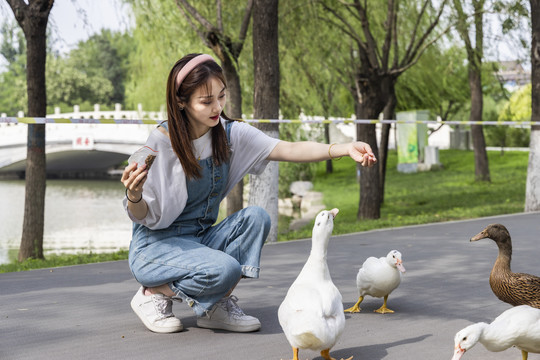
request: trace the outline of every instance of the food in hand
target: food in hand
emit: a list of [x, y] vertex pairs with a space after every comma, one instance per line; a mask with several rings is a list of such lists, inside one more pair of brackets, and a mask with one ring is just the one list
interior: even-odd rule
[[145, 160], [146, 168], [147, 171], [149, 171], [156, 157], [156, 156], [151, 154], [147, 156]]

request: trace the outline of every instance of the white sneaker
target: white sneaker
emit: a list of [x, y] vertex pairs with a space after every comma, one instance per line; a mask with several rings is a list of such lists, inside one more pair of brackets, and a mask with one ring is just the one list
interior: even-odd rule
[[219, 329], [237, 332], [248, 332], [260, 330], [261, 325], [258, 319], [252, 316], [247, 315], [241, 310], [237, 304], [238, 298], [232, 294], [231, 296], [222, 298], [218, 303], [216, 303], [206, 316], [198, 317], [197, 320], [197, 325], [202, 328]]
[[148, 329], [154, 332], [161, 333], [170, 333], [182, 331], [183, 327], [180, 320], [176, 318], [172, 312], [172, 300], [170, 297], [160, 294], [155, 294], [148, 296], [144, 295], [144, 289], [142, 286], [137, 292], [131, 301], [131, 306], [134, 311]]

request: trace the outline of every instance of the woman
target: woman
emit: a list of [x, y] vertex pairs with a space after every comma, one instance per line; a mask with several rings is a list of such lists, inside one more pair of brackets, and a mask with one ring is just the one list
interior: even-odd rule
[[243, 314], [232, 291], [241, 278], [258, 278], [261, 249], [270, 229], [270, 217], [262, 208], [253, 206], [241, 210], [215, 225], [221, 201], [241, 178], [248, 174], [261, 174], [269, 161], [290, 161], [297, 162], [320, 161], [348, 155], [364, 166], [371, 166], [377, 161], [369, 145], [361, 142], [328, 145], [311, 142], [288, 142], [270, 137], [246, 123], [229, 119], [223, 112], [226, 100], [226, 82], [221, 68], [210, 55], [202, 54], [189, 54], [177, 62], [170, 72], [167, 83], [167, 102], [168, 120], [160, 124], [149, 136], [146, 145], [157, 152], [151, 171], [147, 171], [145, 164], [131, 164], [125, 168], [121, 180], [126, 188], [125, 208], [134, 225], [129, 255], [129, 264], [134, 277], [142, 285], [131, 301], [132, 308], [149, 330], [162, 333], [178, 332], [183, 329], [181, 322], [172, 314], [172, 300], [185, 301], [196, 313], [198, 327], [244, 332], [259, 330], [261, 325], [257, 318]]

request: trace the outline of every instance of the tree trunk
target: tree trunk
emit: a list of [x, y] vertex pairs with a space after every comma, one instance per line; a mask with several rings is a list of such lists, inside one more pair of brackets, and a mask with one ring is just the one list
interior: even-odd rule
[[[531, 121], [540, 124], [540, 0], [530, 0], [531, 16], [531, 71], [532, 93], [531, 97], [532, 105], [532, 112]], [[526, 186], [525, 212], [540, 211], [540, 125], [535, 125], [531, 127], [530, 148]]]
[[[255, 118], [277, 119], [279, 115], [279, 75], [278, 26], [278, 0], [255, 0], [253, 7], [253, 49], [254, 71], [254, 114]], [[277, 242], [278, 216], [278, 184], [279, 168], [277, 162], [270, 162], [263, 173], [258, 176], [250, 175], [250, 187], [249, 204], [263, 207], [269, 214], [272, 221], [271, 229], [267, 241]], [[258, 124], [258, 128], [273, 137], [279, 138], [279, 124], [267, 124]]]
[[[388, 102], [392, 85], [396, 81], [390, 76], [382, 76], [371, 74], [373, 76], [362, 76], [358, 77], [356, 82], [359, 96], [356, 100], [356, 115], [358, 119], [371, 120], [378, 119], [380, 114]], [[356, 166], [360, 174], [360, 195], [359, 206], [357, 216], [357, 220], [368, 219], [379, 219], [380, 215], [381, 199], [379, 166], [367, 167]], [[371, 147], [375, 156], [379, 161], [379, 155], [375, 124], [357, 124], [357, 140], [368, 143]], [[363, 70], [361, 74], [368, 74], [368, 70]]]
[[[380, 143], [378, 164], [379, 170], [380, 183], [379, 187], [380, 195], [380, 200], [381, 204], [384, 203], [384, 196], [385, 182], [388, 153], [389, 137], [391, 128], [391, 124], [383, 124], [381, 128], [381, 138]], [[395, 119], [395, 110], [397, 103], [397, 99], [393, 90], [390, 96], [390, 98], [383, 111], [383, 119], [387, 120], [391, 120]]]
[[[28, 126], [26, 171], [25, 176], [25, 200], [22, 236], [18, 260], [22, 261], [31, 258], [43, 258], [43, 241], [46, 179], [45, 136], [45, 124], [32, 124]], [[53, 0], [38, 0], [31, 2], [27, 5], [24, 1], [16, 0], [7, 0], [15, 16], [25, 35], [27, 47], [27, 74], [28, 117], [46, 117], [46, 84], [45, 80], [46, 50], [46, 31], [49, 14], [54, 2]]]
[[[328, 144], [330, 144], [330, 140], [329, 125], [330, 124], [326, 123], [324, 125], [324, 132], [325, 142]], [[333, 161], [330, 159], [326, 161], [326, 173], [329, 174], [333, 173]]]
[[[378, 166], [368, 167], [362, 167], [358, 164], [358, 168], [360, 172], [360, 194], [359, 207], [357, 215], [357, 220], [366, 219], [380, 219], [380, 206], [379, 171]], [[378, 150], [376, 138], [376, 128], [375, 124], [357, 124], [357, 137], [358, 141], [362, 141], [368, 143], [371, 147], [376, 157], [378, 158]]]
[[[490, 181], [490, 175], [487, 155], [484, 134], [482, 125], [471, 125], [471, 134], [473, 143], [475, 158], [475, 178], [479, 181]], [[470, 121], [482, 121], [483, 105], [483, 99], [482, 82], [480, 70], [469, 64], [469, 81], [471, 93], [471, 104]]]
[[[226, 112], [229, 117], [239, 119], [242, 117], [242, 96], [239, 76], [235, 66], [230, 58], [226, 56], [222, 62], [222, 65], [227, 83], [227, 90], [229, 95], [228, 99]], [[235, 186], [228, 195], [226, 199], [227, 209], [227, 216], [231, 215], [243, 208], [243, 194], [244, 182], [242, 178]]]
[[232, 118], [241, 118], [242, 114], [242, 97], [240, 81], [239, 75], [237, 71], [237, 68], [230, 57], [225, 56], [222, 62], [222, 66], [227, 83], [227, 98], [226, 113]]
[[[44, 218], [45, 201], [46, 179], [45, 134], [45, 124], [28, 124], [26, 169], [25, 178], [25, 200], [23, 226], [21, 242], [18, 257], [18, 261], [23, 261], [29, 258], [44, 259], [43, 250]], [[28, 117], [33, 115], [29, 109]], [[46, 114], [34, 116], [44, 117]], [[30, 97], [30, 91], [28, 95]]]
[[[360, 191], [359, 206], [357, 216], [357, 220], [368, 219], [376, 219], [380, 218], [380, 207], [381, 203], [380, 199], [379, 182], [379, 166], [367, 167], [356, 166], [360, 174]], [[362, 102], [357, 104], [356, 108], [357, 118], [362, 119], [377, 119], [381, 109], [378, 108], [378, 101], [369, 101], [377, 99], [378, 95], [373, 92], [367, 93], [362, 92]], [[377, 159], [379, 158], [375, 124], [357, 124], [356, 128], [357, 132], [357, 140], [368, 143], [371, 147]], [[373, 97], [371, 100], [369, 97]]]

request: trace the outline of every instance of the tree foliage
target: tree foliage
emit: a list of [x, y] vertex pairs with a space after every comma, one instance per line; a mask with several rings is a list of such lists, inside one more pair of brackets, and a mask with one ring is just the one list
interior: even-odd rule
[[0, 28], [0, 55], [3, 56], [7, 63], [5, 71], [0, 73], [0, 111], [14, 116], [20, 110], [27, 112], [26, 75], [26, 42], [21, 28], [13, 21], [4, 21]]
[[[511, 121], [515, 122], [530, 121], [532, 113], [531, 92], [532, 86], [530, 84], [515, 91], [507, 102], [500, 102], [493, 105], [493, 110], [490, 112], [494, 121]], [[530, 130], [528, 127], [506, 126], [489, 126], [485, 128], [487, 146], [512, 147], [525, 147], [529, 146]]]
[[327, 25], [322, 18], [324, 12], [319, 6], [315, 6], [310, 2], [282, 2], [280, 9], [280, 35], [281, 83], [280, 108], [284, 117], [295, 119], [301, 112], [307, 115], [316, 115], [340, 117], [350, 117], [354, 112], [353, 98], [340, 81], [336, 68], [344, 64], [348, 51], [348, 43], [344, 41], [342, 35], [333, 28]]
[[405, 111], [417, 109], [425, 109], [435, 116], [440, 116], [442, 120], [449, 120], [470, 102], [470, 91], [468, 87], [467, 69], [465, 62], [465, 54], [462, 48], [456, 46], [446, 49], [434, 46], [428, 49], [416, 65], [403, 74], [396, 86], [396, 93], [398, 101], [397, 106], [397, 111]]
[[50, 55], [47, 68], [47, 83], [48, 113], [54, 112], [54, 107], [59, 107], [64, 111], [68, 111], [74, 105], [79, 105], [82, 109], [88, 108], [94, 104], [99, 104], [110, 105], [113, 98], [114, 91], [114, 87], [110, 80], [104, 77], [97, 75], [91, 75], [77, 66], [70, 58], [54, 57]]
[[[129, 76], [129, 62], [135, 47], [132, 36], [127, 33], [113, 32], [109, 30], [104, 30], [93, 35], [87, 40], [79, 42], [76, 48], [64, 55], [55, 53], [49, 45], [47, 51], [46, 76], [47, 98], [47, 113], [53, 113], [55, 107], [60, 107], [64, 111], [70, 111], [74, 105], [79, 105], [83, 109], [91, 109], [95, 103], [111, 107], [116, 103], [124, 104], [125, 85]], [[4, 22], [0, 28], [1, 34], [0, 54], [7, 62], [6, 70], [0, 73], [0, 110], [13, 117], [19, 111], [27, 112], [26, 79], [26, 42], [22, 29], [13, 22]], [[52, 33], [48, 32], [49, 38]]]
[[135, 47], [135, 42], [129, 33], [115, 32], [105, 29], [99, 33], [92, 35], [88, 40], [78, 42], [77, 47], [64, 56], [50, 54], [47, 69], [47, 81], [49, 112], [52, 112], [54, 106], [66, 108], [77, 104], [86, 109], [94, 104], [100, 104], [111, 107], [117, 103], [125, 105], [125, 85], [130, 77], [129, 66]]
[[101, 32], [93, 35], [87, 40], [79, 42], [77, 47], [70, 52], [67, 61], [67, 65], [78, 69], [90, 78], [99, 78], [106, 79], [112, 84], [113, 88], [110, 98], [106, 103], [111, 104], [117, 103], [124, 104], [125, 88], [126, 81], [129, 77], [129, 62], [132, 57], [131, 55], [135, 50], [136, 44], [130, 34], [125, 32], [114, 32], [104, 28]]
[[165, 0], [154, 1], [146, 0], [123, 0], [130, 5], [134, 15], [135, 25], [132, 33], [137, 46], [130, 62], [130, 71], [132, 75], [126, 86], [126, 102], [132, 106], [138, 103], [142, 104], [145, 109], [155, 110], [164, 109], [166, 96], [165, 95], [167, 77], [170, 70], [177, 60], [188, 53], [204, 52], [204, 46], [192, 31], [173, 1]]

